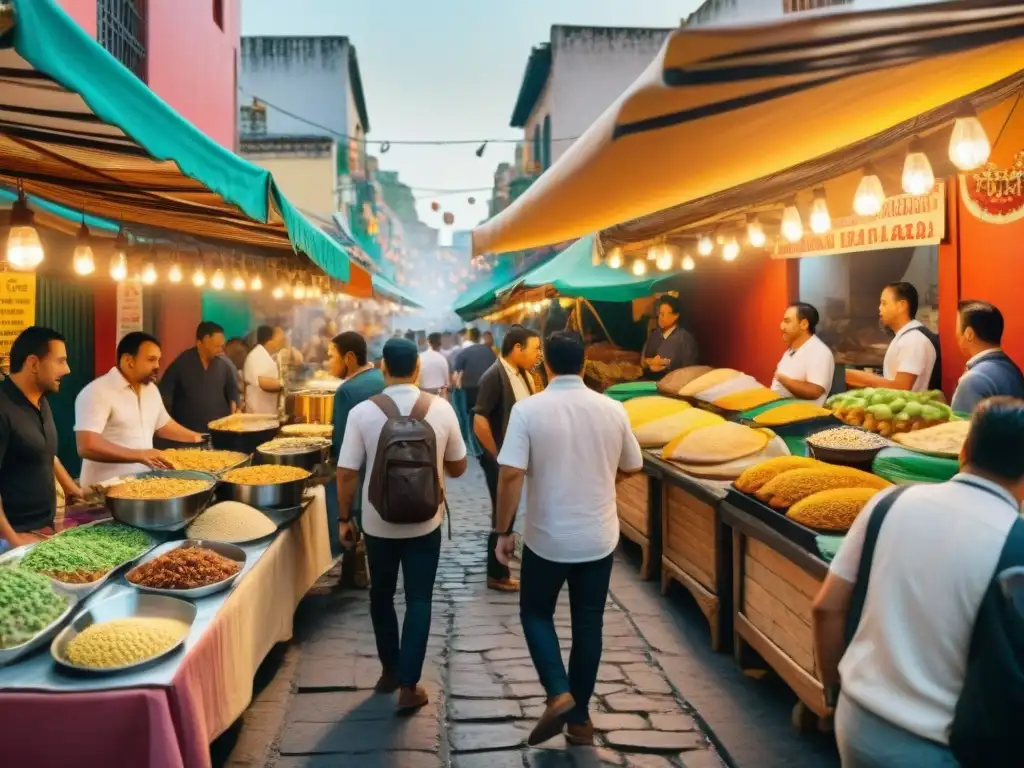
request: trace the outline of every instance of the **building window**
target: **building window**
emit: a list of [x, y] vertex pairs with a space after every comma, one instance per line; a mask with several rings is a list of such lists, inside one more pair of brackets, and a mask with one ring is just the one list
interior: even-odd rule
[[224, 29], [224, 5], [223, 0], [213, 0], [213, 18], [218, 27], [222, 30]]
[[543, 154], [542, 165], [545, 170], [551, 166], [552, 160], [552, 148], [551, 121], [550, 114], [544, 117], [543, 126]]
[[147, 0], [97, 0], [97, 40], [112, 56], [144, 82], [147, 80], [146, 44], [148, 35], [147, 22]]
[[540, 125], [535, 125], [533, 135], [530, 167], [529, 171], [531, 175], [540, 173], [543, 169], [543, 156], [541, 130]]

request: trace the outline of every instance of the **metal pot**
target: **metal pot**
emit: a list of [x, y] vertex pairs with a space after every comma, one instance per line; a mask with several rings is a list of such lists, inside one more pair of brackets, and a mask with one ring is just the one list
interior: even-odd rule
[[286, 398], [286, 412], [294, 421], [304, 423], [331, 424], [333, 416], [334, 393], [307, 389], [288, 394]]
[[134, 476], [138, 478], [161, 477], [208, 480], [210, 484], [210, 488], [186, 496], [169, 499], [136, 499], [116, 498], [106, 495], [104, 502], [113, 517], [120, 522], [145, 530], [158, 531], [176, 531], [185, 527], [205, 508], [212, 498], [218, 477], [207, 473], [189, 470], [162, 470], [144, 473]]
[[322, 467], [327, 465], [330, 459], [331, 446], [329, 443], [322, 447], [312, 447], [305, 450], [279, 453], [257, 450], [256, 456], [259, 464], [283, 465], [303, 468], [315, 474]]
[[[237, 451], [249, 455], [256, 451], [257, 446], [274, 438], [280, 430], [280, 423], [276, 421], [274, 426], [256, 431], [240, 431], [220, 429], [208, 426], [212, 447], [219, 450]], [[267, 421], [275, 417], [257, 415], [243, 415], [236, 418]]]
[[262, 485], [245, 485], [222, 481], [216, 490], [217, 498], [221, 501], [237, 501], [259, 509], [279, 509], [300, 506], [309, 478], [305, 478], [281, 483]]

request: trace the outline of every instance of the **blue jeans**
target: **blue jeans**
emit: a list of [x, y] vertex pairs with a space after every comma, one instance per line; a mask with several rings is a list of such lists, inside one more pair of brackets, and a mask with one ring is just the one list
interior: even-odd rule
[[480, 455], [481, 450], [477, 443], [473, 429], [473, 417], [472, 408], [475, 403], [475, 391], [472, 397], [473, 403], [470, 403], [470, 397], [465, 389], [454, 389], [453, 394], [453, 406], [456, 411], [460, 425], [461, 432], [466, 445], [468, 454], [475, 457]]
[[835, 731], [843, 768], [888, 768], [896, 766], [906, 766], [914, 768], [956, 768], [960, 765], [947, 746], [917, 736], [871, 713], [845, 695], [841, 694], [835, 714]]
[[[431, 620], [433, 589], [438, 565], [441, 543], [441, 530], [439, 526], [431, 533], [416, 538], [392, 539], [364, 535], [367, 556], [370, 572], [370, 610], [379, 659], [385, 672], [395, 675], [401, 686], [414, 687], [420, 680], [428, 643]], [[400, 567], [402, 572], [406, 605], [404, 620], [400, 636], [394, 601]]]
[[[577, 706], [565, 717], [568, 723], [583, 724], [589, 719], [588, 704], [595, 688], [602, 652], [603, 619], [613, 562], [613, 555], [594, 561], [579, 563], [560, 563], [546, 560], [525, 546], [522, 561], [520, 591], [520, 617], [530, 654], [542, 685], [549, 697], [571, 692]], [[567, 581], [569, 590], [572, 644], [567, 673], [562, 657], [554, 622], [554, 614], [559, 593]]]

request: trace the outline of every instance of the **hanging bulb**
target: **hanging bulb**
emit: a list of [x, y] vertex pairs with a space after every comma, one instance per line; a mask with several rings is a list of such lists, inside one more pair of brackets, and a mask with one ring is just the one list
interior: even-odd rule
[[92, 274], [95, 270], [95, 264], [93, 251], [90, 244], [90, 237], [88, 227], [83, 223], [80, 227], [77, 238], [77, 243], [73, 253], [73, 269], [78, 275], [85, 276]]
[[306, 295], [306, 289], [304, 285], [301, 281], [297, 279], [294, 285], [293, 292], [293, 298], [296, 300], [303, 300]]
[[972, 111], [956, 117], [950, 140], [949, 151], [949, 157], [952, 163], [961, 171], [971, 171], [981, 167], [988, 161], [991, 151], [991, 146], [986, 132], [976, 114]]
[[225, 277], [223, 272], [221, 269], [217, 269], [214, 273], [211, 279], [211, 287], [216, 290], [221, 291], [225, 286]]
[[645, 274], [647, 270], [646, 264], [644, 260], [638, 258], [633, 261], [632, 266], [632, 271], [633, 275], [637, 276], [641, 276]]
[[258, 291], [262, 290], [262, 281], [259, 274], [255, 274], [251, 281], [250, 286], [250, 290], [254, 291]]
[[119, 282], [125, 280], [127, 276], [127, 260], [124, 253], [119, 251], [112, 256], [110, 264], [110, 275], [112, 279]]
[[283, 299], [285, 295], [285, 289], [280, 285], [279, 285], [273, 289], [272, 293], [272, 297], [277, 300]]
[[236, 291], [244, 291], [246, 287], [246, 282], [239, 272], [236, 269], [233, 274], [232, 283], [232, 289]]
[[826, 200], [824, 189], [820, 189], [815, 191], [810, 213], [809, 221], [811, 230], [816, 234], [823, 234], [827, 232], [831, 229], [831, 219]]
[[200, 265], [194, 272], [192, 278], [192, 282], [195, 287], [203, 287], [206, 283], [206, 276], [203, 269]]
[[661, 254], [663, 250], [663, 246], [657, 245], [653, 245], [648, 247], [646, 254], [647, 260], [653, 262], [657, 261]]
[[44, 258], [44, 253], [38, 232], [33, 223], [34, 215], [27, 205], [24, 195], [19, 192], [18, 198], [13, 205], [10, 216], [10, 229], [7, 243], [6, 260], [16, 270], [31, 270], [38, 266]]
[[765, 246], [766, 242], [766, 237], [763, 226], [757, 217], [755, 216], [749, 219], [747, 225], [747, 236], [748, 244], [754, 248], [761, 248]]
[[181, 282], [183, 278], [181, 267], [177, 262], [173, 262], [168, 271], [168, 280], [172, 283], [177, 284]]
[[880, 180], [873, 168], [868, 166], [865, 171], [856, 191], [853, 206], [855, 213], [865, 217], [877, 215], [881, 210], [885, 200], [885, 194]]
[[735, 260], [739, 255], [740, 251], [740, 247], [735, 237], [725, 240], [722, 251], [723, 259], [728, 262]]
[[673, 267], [674, 261], [674, 256], [673, 249], [668, 246], [663, 246], [657, 258], [656, 263], [657, 269], [663, 272], [668, 271]]
[[608, 256], [607, 263], [608, 266], [613, 269], [620, 269], [623, 264], [623, 258], [621, 248], [613, 248]]
[[147, 285], [152, 285], [156, 283], [157, 279], [157, 272], [153, 262], [147, 262], [141, 274], [141, 282]]
[[694, 260], [691, 256], [687, 255], [682, 259], [682, 269], [685, 271], [690, 271], [694, 270], [695, 266]]
[[710, 236], [706, 235], [701, 235], [698, 240], [697, 247], [698, 253], [702, 256], [709, 256], [712, 252], [714, 248], [714, 244]]
[[916, 139], [911, 142], [905, 161], [902, 178], [902, 186], [905, 193], [915, 196], [922, 196], [930, 193], [934, 187], [935, 181], [933, 170], [927, 157], [921, 149], [920, 142]]
[[308, 296], [312, 298], [321, 298], [321, 289], [318, 283], [315, 279], [307, 293]]
[[797, 242], [803, 237], [803, 226], [799, 211], [796, 206], [795, 202], [791, 202], [784, 210], [781, 222], [781, 234], [790, 242]]

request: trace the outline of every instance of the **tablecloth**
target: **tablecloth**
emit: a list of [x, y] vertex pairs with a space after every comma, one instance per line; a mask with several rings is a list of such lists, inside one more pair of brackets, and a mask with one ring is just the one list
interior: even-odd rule
[[[323, 488], [318, 488], [307, 511], [269, 543], [246, 551], [252, 562], [227, 597], [212, 596], [196, 601], [201, 614], [212, 612], [205, 624], [198, 619], [182, 653], [143, 672], [128, 676], [74, 678], [56, 673], [47, 653], [38, 655], [0, 672], [0, 764], [14, 766], [58, 765], [115, 768], [206, 768], [209, 764], [209, 743], [224, 731], [243, 713], [251, 700], [254, 673], [274, 644], [291, 638], [294, 611], [302, 597], [331, 564]], [[102, 599], [104, 592], [128, 587], [112, 583], [91, 599]]]

